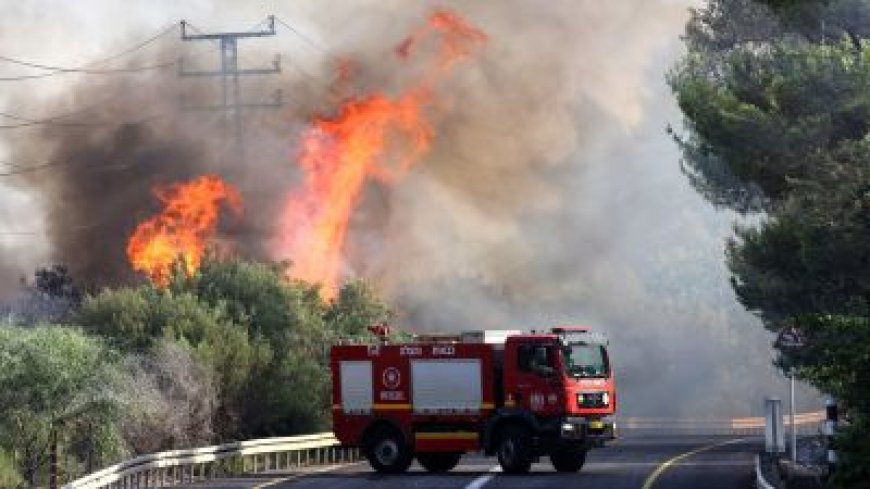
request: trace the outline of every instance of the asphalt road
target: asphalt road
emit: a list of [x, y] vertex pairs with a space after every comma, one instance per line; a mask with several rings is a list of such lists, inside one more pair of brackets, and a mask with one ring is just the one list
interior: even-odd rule
[[554, 472], [547, 459], [543, 457], [528, 475], [508, 476], [498, 473], [495, 459], [471, 455], [464, 457], [457, 468], [447, 474], [429, 475], [415, 464], [407, 474], [396, 476], [384, 476], [373, 473], [367, 464], [355, 464], [317, 473], [303, 475], [283, 474], [265, 474], [247, 479], [215, 481], [197, 484], [191, 487], [218, 489], [347, 489], [372, 486], [388, 489], [542, 489], [576, 487], [587, 489], [750, 489], [754, 483], [753, 462], [761, 442], [758, 438], [740, 439], [733, 437], [685, 436], [624, 437], [607, 447], [590, 452], [585, 467], [577, 474], [561, 474]]

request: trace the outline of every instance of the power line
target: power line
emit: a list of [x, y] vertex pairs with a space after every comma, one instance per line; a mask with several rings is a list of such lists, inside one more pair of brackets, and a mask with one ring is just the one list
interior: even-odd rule
[[90, 63], [86, 66], [104, 64], [108, 62], [127, 55], [144, 48], [159, 39], [175, 31], [178, 27], [177, 23], [173, 22], [161, 31], [152, 37], [115, 55]]
[[[0, 112], [0, 117], [4, 117], [22, 122], [19, 124], [14, 124], [0, 125], [0, 130], [5, 129], [12, 129], [34, 127], [49, 125], [57, 127], [88, 127], [108, 125], [113, 124], [106, 122], [86, 123], [64, 122], [54, 122], [60, 119], [90, 111], [109, 104], [112, 101], [118, 98], [118, 95], [106, 98], [99, 102], [88, 104], [82, 107], [75, 108], [66, 112], [47, 117], [39, 118], [31, 118], [8, 112]], [[214, 46], [191, 55], [190, 59], [197, 59], [205, 55], [210, 54], [220, 49]], [[131, 122], [142, 122], [140, 121], [128, 121]], [[127, 123], [122, 121], [120, 124]], [[47, 75], [52, 75], [55, 73], [51, 73]], [[0, 77], [0, 81], [4, 80]]]
[[[43, 231], [30, 230], [22, 231], [0, 231], [0, 237], [26, 237], [41, 236], [52, 232], [47, 229]], [[86, 231], [100, 227], [104, 222], [92, 222], [92, 223], [67, 227], [62, 230], [62, 234], [68, 234], [74, 232], [79, 232]]]
[[104, 64], [108, 62], [130, 54], [147, 46], [177, 29], [177, 25], [173, 23], [168, 27], [163, 29], [153, 36], [127, 49], [108, 57], [90, 62], [75, 68], [60, 67], [27, 61], [0, 55], [0, 61], [38, 69], [48, 70], [48, 73], [7, 77], [0, 77], [0, 81], [16, 81], [43, 78], [60, 74], [73, 73], [88, 74], [92, 75], [99, 74], [130, 73], [153, 70], [175, 65], [177, 62], [166, 62], [153, 65], [127, 68], [105, 69], [89, 69], [88, 67]]
[[35, 75], [28, 75], [12, 77], [0, 77], [0, 81], [15, 81], [29, 79], [42, 78], [61, 74], [74, 73], [90, 75], [100, 75], [126, 73], [135, 73], [160, 69], [176, 65], [177, 61], [166, 62], [150, 65], [122, 68], [97, 70], [80, 68], [68, 68], [30, 63], [0, 55], [0, 61], [5, 61], [7, 62], [40, 69], [50, 70], [50, 73]]
[[53, 117], [39, 120], [35, 119], [30, 119], [14, 114], [4, 112], [0, 112], [0, 117], [3, 117], [21, 122], [17, 124], [12, 124], [0, 125], [0, 129], [13, 129], [37, 126], [38, 125], [47, 125], [67, 127], [91, 127], [105, 125], [105, 123], [66, 122], [56, 120], [64, 116]]
[[321, 44], [313, 40], [309, 37], [305, 35], [298, 30], [294, 27], [278, 17], [275, 17], [275, 20], [282, 25], [287, 28], [301, 39], [311, 46], [323, 52], [328, 52], [328, 50]]
[[[28, 165], [17, 164], [8, 162], [4, 163], [12, 169], [5, 172], [0, 172], [0, 177], [8, 177], [31, 173], [54, 168], [59, 168], [77, 166], [75, 162], [67, 160], [60, 160]], [[81, 170], [104, 171], [124, 169], [128, 169], [136, 166], [136, 162], [126, 162], [124, 163], [116, 163], [101, 165], [87, 165], [77, 168]]]

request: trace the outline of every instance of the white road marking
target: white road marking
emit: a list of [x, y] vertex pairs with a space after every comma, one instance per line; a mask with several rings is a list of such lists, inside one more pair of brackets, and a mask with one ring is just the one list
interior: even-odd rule
[[495, 477], [496, 473], [501, 472], [501, 466], [496, 466], [489, 470], [489, 474], [481, 476], [477, 478], [468, 484], [464, 489], [480, 489], [492, 479]]
[[273, 479], [268, 481], [251, 487], [250, 489], [264, 489], [280, 483], [287, 482], [305, 477], [309, 475], [314, 475], [333, 471], [350, 466], [360, 464], [363, 462], [354, 462], [356, 463], [330, 465], [330, 466], [321, 467], [311, 470]]

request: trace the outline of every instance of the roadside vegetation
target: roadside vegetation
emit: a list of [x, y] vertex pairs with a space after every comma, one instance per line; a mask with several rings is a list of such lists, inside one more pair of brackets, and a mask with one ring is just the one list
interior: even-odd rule
[[81, 292], [62, 266], [38, 271], [35, 287], [4, 312], [5, 323], [0, 329], [0, 488], [43, 486], [47, 482], [51, 453], [57, 453], [62, 479], [88, 472], [134, 454], [261, 437], [308, 433], [329, 429], [328, 347], [336, 341], [367, 338], [368, 326], [389, 320], [391, 312], [363, 281], [344, 284], [334, 301], [323, 301], [317, 287], [302, 282], [286, 280], [282, 266], [238, 260], [208, 260], [192, 278], [179, 272], [165, 291], [147, 284], [104, 289], [88, 294]]
[[837, 398], [850, 421], [839, 442], [842, 465], [832, 481], [842, 487], [865, 487], [870, 477], [870, 43], [870, 2], [863, 0], [795, 1], [711, 0], [694, 12], [684, 37], [687, 53], [668, 77], [685, 117], [686, 131], [675, 136], [684, 149], [683, 171], [696, 189], [712, 203], [753, 217], [737, 228], [725, 251], [733, 286], [742, 305], [759, 316], [772, 332], [795, 328], [804, 345], [780, 350], [778, 363], [784, 370], [795, 369], [798, 376]]

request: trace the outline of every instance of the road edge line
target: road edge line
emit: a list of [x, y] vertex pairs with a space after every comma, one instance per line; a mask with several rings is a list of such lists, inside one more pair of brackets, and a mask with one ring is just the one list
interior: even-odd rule
[[694, 455], [720, 447], [745, 441], [750, 438], [745, 437], [716, 443], [704, 446], [676, 456], [660, 464], [645, 480], [641, 489], [651, 489], [656, 480], [670, 467]]

